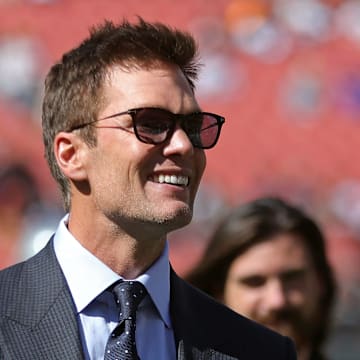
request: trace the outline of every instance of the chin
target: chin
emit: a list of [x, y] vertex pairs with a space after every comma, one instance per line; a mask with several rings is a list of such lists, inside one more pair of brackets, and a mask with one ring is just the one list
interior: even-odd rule
[[182, 208], [177, 210], [173, 212], [166, 214], [165, 214], [159, 218], [159, 223], [164, 224], [162, 225], [167, 225], [169, 229], [168, 231], [171, 231], [176, 230], [183, 227], [187, 225], [191, 222], [193, 215], [192, 209], [188, 207], [184, 207]]

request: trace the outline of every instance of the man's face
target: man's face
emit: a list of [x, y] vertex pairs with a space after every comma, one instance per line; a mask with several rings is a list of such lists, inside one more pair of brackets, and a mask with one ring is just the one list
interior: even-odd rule
[[[178, 126], [169, 140], [162, 144], [154, 145], [140, 142], [133, 132], [131, 115], [122, 115], [96, 123], [97, 145], [89, 150], [86, 166], [93, 205], [96, 212], [122, 226], [137, 223], [152, 225], [162, 224], [161, 230], [170, 231], [186, 225], [192, 219], [193, 202], [205, 167], [206, 159], [203, 150], [194, 148], [183, 130]], [[153, 69], [135, 69], [125, 70], [118, 67], [113, 68], [104, 89], [106, 104], [100, 113], [98, 118], [103, 118], [129, 109], [141, 107], [157, 107], [176, 113], [185, 114], [200, 110], [187, 81], [181, 71], [175, 66], [163, 65]], [[176, 184], [177, 177], [186, 177], [187, 186]], [[170, 177], [170, 182], [158, 182], [161, 175]], [[128, 130], [103, 127], [120, 125]]]
[[301, 239], [289, 234], [282, 234], [255, 245], [239, 256], [234, 260], [230, 267], [224, 290], [224, 303], [234, 310], [283, 334], [293, 338], [299, 349], [305, 344], [309, 345], [314, 329], [318, 326], [317, 317], [322, 288], [307, 251]]

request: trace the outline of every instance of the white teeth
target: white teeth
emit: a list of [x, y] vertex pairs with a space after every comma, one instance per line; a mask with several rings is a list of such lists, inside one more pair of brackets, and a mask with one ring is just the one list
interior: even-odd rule
[[160, 183], [165, 183], [179, 185], [187, 186], [189, 182], [189, 178], [186, 176], [168, 175], [164, 175], [162, 174], [154, 177], [154, 181]]
[[178, 184], [184, 185], [187, 186], [189, 182], [189, 178], [186, 176], [179, 176], [178, 179]]

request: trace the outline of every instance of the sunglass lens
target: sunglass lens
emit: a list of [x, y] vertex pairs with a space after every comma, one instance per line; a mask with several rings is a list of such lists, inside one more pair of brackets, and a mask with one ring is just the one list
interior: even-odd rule
[[137, 112], [135, 118], [135, 123], [136, 133], [139, 139], [145, 143], [158, 144], [166, 140], [167, 134], [172, 125], [172, 121], [169, 117], [166, 111], [162, 111], [161, 109], [153, 109], [150, 108], [146, 109], [142, 109]]
[[210, 148], [214, 145], [216, 141], [218, 136], [219, 128], [217, 119], [213, 116], [208, 114], [194, 114], [186, 122], [185, 129], [191, 141], [195, 147], [200, 148]]
[[215, 145], [216, 142], [219, 134], [219, 124], [218, 119], [211, 115], [205, 114], [201, 130], [201, 136], [202, 143], [204, 148], [209, 148]]

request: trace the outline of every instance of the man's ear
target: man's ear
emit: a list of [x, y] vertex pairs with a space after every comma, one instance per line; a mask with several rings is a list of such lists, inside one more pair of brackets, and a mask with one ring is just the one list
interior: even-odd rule
[[70, 179], [74, 181], [82, 181], [87, 179], [86, 167], [84, 166], [85, 156], [86, 152], [83, 151], [88, 147], [80, 137], [73, 133], [61, 132], [56, 135], [54, 142], [54, 151], [55, 155], [58, 165], [65, 176]]

